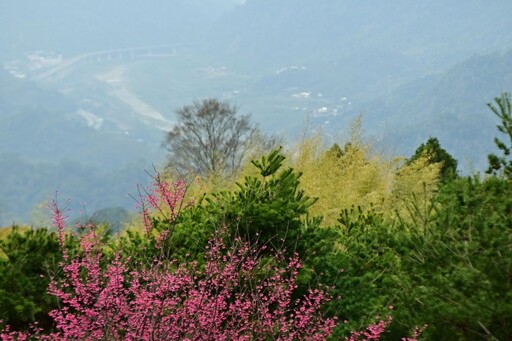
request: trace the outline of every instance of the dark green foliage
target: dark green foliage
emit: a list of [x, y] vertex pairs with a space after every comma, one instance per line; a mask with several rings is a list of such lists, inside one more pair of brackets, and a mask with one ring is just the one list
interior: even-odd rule
[[421, 208], [414, 202], [408, 202], [407, 216], [393, 222], [372, 209], [355, 208], [341, 212], [338, 226], [321, 228], [305, 229], [301, 240], [304, 264], [300, 285], [322, 285], [335, 286], [331, 293], [335, 299], [325, 308], [348, 323], [340, 323], [334, 337], [341, 337], [350, 330], [359, 329], [385, 315], [393, 316], [393, 322], [386, 337], [390, 339], [399, 339], [418, 326], [429, 325], [423, 334], [426, 339], [441, 340], [489, 338], [510, 339], [512, 331], [512, 275], [512, 185], [506, 180], [494, 177], [483, 181], [477, 178], [458, 178], [446, 183], [434, 201]]
[[306, 258], [305, 267], [314, 267], [316, 276], [316, 280], [323, 284], [335, 287], [331, 292], [335, 299], [327, 305], [328, 311], [337, 315], [341, 321], [335, 332], [334, 337], [339, 338], [346, 335], [351, 330], [358, 330], [376, 321], [379, 316], [393, 315], [389, 307], [394, 303], [395, 291], [394, 280], [395, 276], [400, 270], [400, 260], [396, 246], [396, 235], [392, 231], [392, 226], [386, 222], [381, 215], [372, 210], [364, 211], [360, 208], [352, 208], [341, 213], [338, 226], [317, 229], [314, 233], [323, 235], [322, 240], [315, 245], [311, 245], [309, 249], [315, 250], [317, 254], [313, 259]]
[[511, 156], [512, 148], [512, 105], [510, 101], [510, 94], [504, 93], [499, 97], [495, 97], [495, 105], [489, 102], [488, 106], [497, 117], [501, 120], [501, 124], [497, 126], [498, 130], [503, 134], [507, 135], [508, 143], [503, 141], [496, 137], [494, 141], [497, 147], [501, 150], [503, 155], [500, 157], [494, 154], [488, 155], [489, 167], [486, 173], [493, 174], [502, 174], [507, 178], [512, 179], [512, 160]]
[[423, 219], [429, 223], [401, 223], [396, 233], [400, 237], [398, 247], [401, 260], [401, 271], [397, 275], [394, 285], [397, 289], [394, 317], [396, 324], [411, 327], [416, 325], [429, 324], [424, 334], [430, 339], [439, 340], [496, 338], [500, 339], [510, 339], [511, 328], [512, 306], [507, 298], [512, 294], [510, 278], [512, 257], [510, 246], [511, 237], [512, 187], [503, 180], [492, 178], [483, 181], [471, 178], [462, 178], [445, 185], [438, 196], [430, 219]]
[[316, 199], [308, 197], [303, 191], [298, 189], [300, 174], [291, 168], [282, 169], [282, 163], [285, 158], [278, 149], [256, 161], [252, 161], [253, 165], [260, 171], [260, 177], [246, 176], [243, 184], [238, 184], [238, 190], [229, 193], [225, 192], [216, 194], [211, 198], [207, 198], [207, 205], [203, 208], [215, 214], [218, 220], [217, 225], [220, 221], [235, 230], [246, 240], [255, 241], [262, 244], [269, 243], [277, 248], [290, 248], [296, 241], [300, 234], [302, 224], [301, 219], [308, 211], [308, 207], [315, 203]]
[[3, 253], [0, 257], [0, 320], [11, 325], [15, 329], [25, 329], [30, 322], [38, 321], [41, 327], [48, 327], [52, 320], [47, 316], [49, 311], [57, 307], [57, 300], [46, 293], [50, 275], [56, 275], [58, 264], [61, 259], [61, 253], [56, 234], [45, 229], [29, 230], [21, 230], [16, 226], [0, 243], [0, 249]]
[[316, 200], [305, 195], [303, 191], [298, 189], [300, 174], [290, 168], [282, 169], [282, 163], [285, 158], [278, 149], [263, 157], [259, 160], [252, 161], [253, 165], [259, 170], [260, 176], [246, 176], [244, 182], [237, 184], [238, 189], [232, 192], [222, 191], [205, 198], [195, 211], [190, 213], [189, 217], [195, 220], [193, 226], [202, 225], [207, 231], [225, 225], [246, 240], [263, 244], [269, 243], [276, 248], [284, 247], [294, 249], [302, 225], [301, 217], [307, 214], [308, 209]]
[[440, 182], [445, 183], [457, 177], [457, 167], [458, 161], [451, 156], [446, 150], [442, 148], [438, 139], [431, 136], [426, 143], [422, 143], [416, 150], [414, 154], [407, 162], [409, 164], [413, 162], [422, 156], [426, 154], [431, 164], [432, 163], [442, 163], [440, 173]]
[[[290, 168], [283, 169], [282, 163], [285, 158], [278, 149], [261, 158], [252, 162], [259, 171], [259, 176], [246, 176], [243, 183], [237, 183], [238, 188], [232, 191], [220, 191], [204, 197], [200, 199], [197, 205], [183, 211], [176, 220], [171, 223], [162, 219], [153, 219], [153, 225], [156, 231], [172, 231], [165, 242], [168, 247], [163, 247], [169, 252], [165, 257], [175, 257], [179, 259], [192, 259], [201, 260], [205, 244], [216, 229], [226, 226], [230, 231], [230, 235], [240, 235], [243, 239], [259, 245], [267, 244], [272, 249], [285, 249], [291, 253], [301, 246], [296, 244], [304, 227], [304, 222], [310, 206], [317, 200], [306, 195], [298, 187], [301, 174]], [[129, 232], [128, 240], [138, 245], [133, 247], [133, 251], [143, 250], [145, 257], [152, 250], [156, 240], [150, 242]], [[155, 255], [159, 255], [161, 251], [157, 248]]]
[[[457, 178], [444, 184], [434, 201], [421, 208], [413, 201], [408, 203], [407, 215], [393, 221], [372, 209], [353, 208], [342, 212], [337, 226], [319, 227], [320, 218], [307, 218], [308, 208], [314, 201], [298, 190], [299, 174], [290, 169], [282, 169], [283, 157], [277, 150], [253, 163], [259, 170], [259, 176], [247, 176], [234, 192], [223, 191], [204, 198], [198, 205], [185, 211], [170, 225], [161, 220], [152, 221], [157, 229], [173, 231], [168, 241], [170, 253], [163, 256], [181, 259], [198, 259], [207, 239], [216, 228], [226, 226], [252, 242], [288, 248], [299, 252], [304, 266], [299, 275], [299, 295], [318, 285], [329, 286], [333, 300], [325, 306], [326, 312], [338, 316], [341, 322], [334, 333], [333, 339], [344, 337], [349, 330], [360, 329], [386, 315], [392, 316], [393, 321], [385, 338], [395, 340], [407, 335], [417, 326], [429, 325], [423, 334], [426, 339], [441, 340], [489, 338], [510, 339], [512, 327], [508, 321], [512, 321], [512, 249], [512, 189], [509, 181], [494, 177], [483, 181], [476, 178]], [[140, 237], [131, 240], [131, 250], [146, 255], [155, 248], [156, 242]]]
[[[493, 336], [501, 340], [512, 339], [512, 262], [512, 185], [508, 181], [493, 177], [482, 181], [477, 178], [460, 179], [444, 187], [438, 199], [442, 208], [436, 220], [435, 231], [428, 249], [431, 255], [424, 263], [430, 265], [422, 275], [432, 279], [432, 287], [437, 293], [429, 313], [438, 321], [436, 335], [443, 335], [449, 329], [459, 338], [489, 338]], [[435, 268], [438, 274], [431, 273]]]
[[336, 143], [333, 144], [330, 149], [326, 152], [327, 156], [333, 156], [339, 159], [340, 158], [346, 155], [351, 152], [359, 150], [358, 149], [358, 147], [354, 145], [350, 142], [349, 142], [344, 145], [343, 149]]
[[[328, 155], [332, 155], [336, 157], [337, 158], [339, 158], [344, 155], [344, 151], [341, 148], [337, 143], [334, 143], [331, 147], [327, 152]], [[346, 150], [346, 145], [345, 148]]]
[[[405, 336], [416, 326], [429, 325], [423, 334], [427, 339], [440, 340], [497, 338], [503, 340], [512, 338], [512, 247], [512, 186], [507, 180], [492, 178], [482, 181], [476, 178], [463, 178], [452, 181], [444, 186], [430, 209], [423, 210], [412, 208], [408, 211], [415, 217], [407, 217], [395, 223], [388, 221], [373, 210], [366, 211], [355, 209], [343, 211], [337, 228], [329, 228], [330, 234], [322, 233], [322, 239], [311, 239], [310, 249], [316, 251], [318, 255], [306, 258], [306, 265], [315, 268], [316, 281], [328, 285], [336, 285], [332, 295], [342, 297], [330, 303], [328, 309], [335, 312], [342, 319], [347, 319], [349, 323], [340, 325], [337, 330], [338, 336], [350, 329], [357, 329], [375, 320], [378, 316], [389, 315], [394, 318], [388, 336], [391, 340]], [[428, 217], [419, 217], [419, 212], [427, 212]], [[344, 273], [335, 272], [342, 268]]]

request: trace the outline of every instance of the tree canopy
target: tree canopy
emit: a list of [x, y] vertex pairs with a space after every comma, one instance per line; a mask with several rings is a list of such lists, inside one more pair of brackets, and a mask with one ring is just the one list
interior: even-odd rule
[[438, 139], [434, 137], [430, 137], [426, 143], [422, 143], [416, 150], [414, 155], [409, 159], [407, 163], [409, 164], [413, 162], [419, 158], [424, 154], [428, 158], [430, 163], [441, 163], [441, 167], [439, 177], [442, 182], [446, 182], [453, 179], [457, 176], [457, 169], [458, 161], [449, 153], [443, 148], [442, 148]]

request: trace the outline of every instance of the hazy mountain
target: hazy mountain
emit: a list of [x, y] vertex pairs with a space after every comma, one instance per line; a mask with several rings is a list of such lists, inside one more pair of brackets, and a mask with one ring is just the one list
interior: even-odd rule
[[[136, 193], [136, 183], [146, 183], [148, 178], [144, 170], [152, 170], [152, 163], [158, 164], [163, 157], [154, 151], [158, 148], [140, 139], [137, 134], [125, 134], [130, 126], [123, 131], [111, 121], [98, 118], [98, 122], [94, 121], [92, 112], [83, 109], [84, 103], [50, 88], [44, 88], [27, 79], [16, 79], [2, 70], [0, 74], [0, 175], [0, 225], [22, 220], [29, 223], [31, 210], [38, 204], [54, 197], [55, 191], [60, 190], [62, 201], [73, 197], [74, 215], [81, 207], [83, 202], [88, 202], [91, 210], [109, 206], [120, 205], [129, 208], [134, 208], [134, 201], [127, 197], [127, 193]], [[161, 140], [163, 132], [154, 133], [154, 140]], [[130, 123], [129, 116], [124, 122]], [[138, 129], [139, 137], [143, 130]]]
[[[494, 137], [500, 134], [496, 128], [498, 120], [486, 105], [491, 102], [504, 91], [510, 92], [512, 88], [512, 49], [504, 53], [495, 53], [472, 57], [465, 61], [457, 64], [441, 74], [429, 76], [402, 86], [390, 96], [363, 104], [356, 104], [353, 114], [363, 112], [366, 132], [376, 140], [401, 154], [411, 155], [417, 147], [431, 136], [438, 137], [442, 145], [459, 160], [459, 165], [466, 170], [485, 170], [487, 163], [487, 154], [495, 150]], [[325, 129], [334, 132], [345, 127], [351, 117], [329, 117], [330, 123]]]
[[318, 2], [303, 0], [286, 0], [280, 1], [248, 0], [245, 4], [226, 14], [218, 22], [211, 39], [225, 58], [242, 67], [248, 65], [256, 72], [292, 65], [302, 65], [313, 69], [323, 80], [324, 93], [329, 88], [339, 88], [342, 93], [364, 97], [383, 93], [408, 80], [444, 69], [477, 53], [486, 53], [509, 48], [512, 40], [512, 23], [508, 14], [512, 9], [512, 2], [505, 0], [494, 1], [470, 0], [462, 2], [454, 0], [422, 0], [418, 1], [396, 0], [383, 2], [346, 0], [329, 0]]
[[[4, 72], [0, 72], [0, 153], [18, 153], [33, 161], [58, 161], [62, 160], [79, 161], [107, 169], [121, 167], [142, 158], [149, 162], [155, 157], [154, 151], [138, 136], [126, 135], [130, 130], [128, 126], [124, 132], [105, 116], [108, 112], [108, 97], [104, 95], [105, 103], [94, 103], [79, 101], [71, 96], [63, 94], [51, 88], [44, 88], [29, 80], [15, 79]], [[118, 123], [127, 125], [129, 121], [129, 115], [124, 121]], [[88, 98], [94, 98], [94, 94], [90, 93]], [[94, 104], [101, 106], [94, 110]], [[102, 113], [101, 117], [96, 115]]]
[[357, 115], [363, 111], [368, 134], [385, 144], [386, 148], [408, 155], [430, 136], [438, 136], [446, 148], [454, 153], [464, 168], [470, 161], [477, 170], [485, 167], [487, 153], [493, 150], [493, 137], [496, 133], [494, 117], [485, 105], [503, 91], [511, 91], [510, 72], [512, 37], [512, 23], [508, 14], [512, 9], [512, 2], [471, 0], [463, 2], [452, 0], [417, 1], [397, 0], [385, 2], [327, 0], [318, 3], [302, 0], [272, 2], [261, 0], [249, 0], [225, 14], [216, 25], [216, 44], [235, 68], [243, 69], [249, 64], [256, 80], [247, 89], [273, 99], [278, 95], [288, 99], [289, 105], [299, 109], [296, 114], [309, 115], [314, 123], [324, 126], [328, 134], [337, 135]]
[[[289, 138], [299, 135], [308, 120], [333, 135], [339, 134], [359, 112], [365, 112], [365, 128], [381, 145], [407, 155], [430, 136], [435, 136], [464, 165], [469, 157], [479, 169], [485, 164], [485, 155], [493, 149], [492, 138], [496, 133], [494, 118], [484, 105], [502, 91], [510, 91], [510, 64], [512, 43], [511, 1], [468, 0], [462, 3], [454, 0], [396, 0], [385, 2], [345, 0], [306, 1], [226, 0], [150, 0], [143, 3], [131, 0], [28, 1], [0, 1], [0, 170], [5, 174], [0, 193], [0, 224], [21, 218], [27, 220], [30, 209], [59, 189], [79, 202], [86, 200], [97, 209], [104, 207], [132, 208], [125, 195], [146, 178], [143, 170], [162, 163], [166, 153], [160, 146], [165, 130], [172, 126], [175, 109], [205, 97], [216, 97], [229, 100], [268, 131], [283, 133]], [[160, 48], [140, 48], [155, 45]]]
[[58, 162], [36, 162], [26, 159], [14, 154], [0, 154], [0, 161], [0, 217], [0, 226], [22, 222], [36, 224], [49, 221], [49, 211], [48, 206], [49, 200], [57, 198], [60, 204], [64, 207], [68, 199], [72, 200], [67, 206], [71, 218], [85, 215], [89, 217], [96, 211], [102, 208], [120, 206], [133, 211], [135, 207], [135, 200], [128, 195], [136, 195], [138, 183], [147, 184], [149, 178], [141, 163], [130, 164], [114, 171], [106, 171], [100, 168], [83, 163], [65, 160]]

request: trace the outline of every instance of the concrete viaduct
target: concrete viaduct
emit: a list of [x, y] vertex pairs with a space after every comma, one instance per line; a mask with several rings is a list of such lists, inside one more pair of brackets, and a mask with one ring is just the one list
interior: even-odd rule
[[119, 60], [134, 60], [144, 58], [171, 57], [180, 55], [194, 45], [188, 44], [175, 44], [173, 45], [159, 45], [118, 49], [96, 51], [82, 54], [69, 58], [37, 75], [34, 79], [37, 80], [44, 80], [63, 73], [75, 66]]

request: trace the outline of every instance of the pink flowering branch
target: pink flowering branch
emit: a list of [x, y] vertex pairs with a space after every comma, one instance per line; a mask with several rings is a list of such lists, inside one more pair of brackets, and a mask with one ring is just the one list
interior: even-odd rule
[[388, 316], [387, 318], [376, 323], [371, 325], [367, 326], [365, 330], [361, 331], [353, 331], [350, 336], [349, 336], [344, 340], [348, 341], [371, 340], [380, 340], [381, 336], [385, 331], [387, 327], [391, 324], [392, 318]]
[[148, 187], [138, 185], [138, 197], [134, 198], [137, 203], [137, 208], [139, 209], [144, 227], [147, 234], [152, 230], [152, 215], [157, 212], [171, 225], [173, 221], [177, 218], [182, 210], [194, 203], [192, 202], [185, 203], [184, 198], [189, 186], [182, 180], [175, 181], [170, 183], [163, 180], [157, 171], [156, 175], [150, 175], [153, 181]]
[[[84, 251], [84, 255], [64, 267], [65, 280], [51, 283], [50, 292], [61, 300], [64, 307], [51, 313], [63, 339], [118, 340], [184, 340], [241, 340], [260, 339], [269, 337], [281, 340], [324, 340], [332, 331], [335, 326], [335, 319], [324, 318], [320, 313], [320, 306], [329, 299], [321, 290], [311, 290], [301, 301], [293, 301], [292, 297], [300, 263], [296, 254], [287, 263], [277, 255], [273, 264], [261, 265], [257, 250], [237, 239], [230, 248], [226, 249], [222, 235], [218, 234], [210, 242], [206, 249], [204, 270], [199, 270], [196, 264], [178, 265], [174, 272], [169, 271], [170, 266], [163, 264], [158, 267], [130, 270], [128, 264], [117, 257], [104, 271], [99, 265], [101, 255], [88, 246]], [[267, 272], [270, 276], [258, 277]]]
[[[392, 318], [388, 315], [386, 318], [374, 324], [367, 326], [365, 330], [359, 331], [354, 331], [345, 339], [346, 341], [373, 340], [380, 340], [386, 330], [392, 322]], [[417, 326], [413, 329], [411, 337], [405, 337], [400, 340], [405, 341], [417, 341], [423, 332], [427, 328], [427, 324], [422, 327]]]
[[58, 240], [60, 247], [65, 251], [63, 254], [64, 259], [67, 260], [68, 256], [65, 246], [65, 233], [64, 231], [65, 227], [65, 223], [68, 217], [67, 214], [69, 210], [68, 206], [70, 202], [69, 198], [61, 209], [58, 203], [57, 198], [49, 202], [49, 208], [52, 213], [51, 219], [53, 226], [57, 229]]

